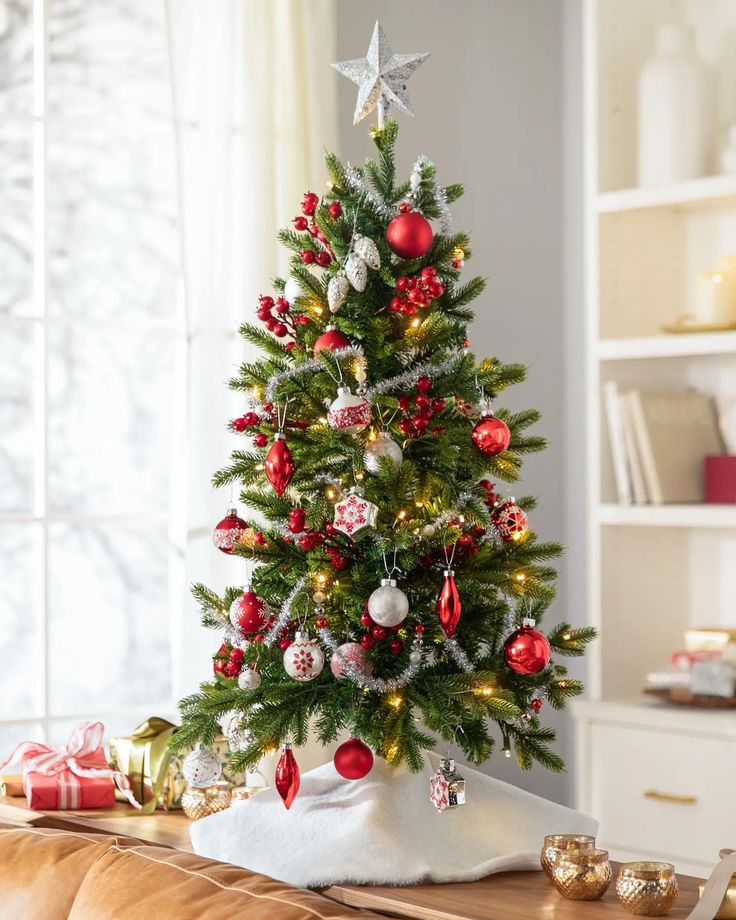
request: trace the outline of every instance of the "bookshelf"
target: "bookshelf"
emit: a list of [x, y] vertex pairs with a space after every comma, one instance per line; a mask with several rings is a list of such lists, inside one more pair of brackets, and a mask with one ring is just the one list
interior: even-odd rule
[[[718, 782], [714, 755], [736, 765], [736, 734], [722, 730], [736, 715], [699, 710], [687, 713], [646, 700], [641, 693], [645, 672], [666, 667], [687, 626], [736, 625], [736, 505], [618, 505], [602, 394], [606, 382], [615, 381], [622, 392], [636, 388], [697, 389], [714, 395], [721, 409], [736, 399], [736, 331], [676, 334], [662, 333], [692, 302], [696, 274], [710, 269], [719, 256], [736, 254], [736, 176], [715, 175], [656, 189], [636, 188], [636, 85], [641, 66], [651, 52], [658, 27], [670, 21], [694, 25], [699, 49], [714, 71], [720, 134], [736, 119], [736, 74], [728, 48], [736, 32], [736, 5], [728, 0], [583, 0], [582, 54], [584, 86], [584, 285], [586, 510], [584, 534], [588, 616], [602, 634], [587, 657], [588, 698], [573, 706], [576, 724], [576, 806], [600, 818], [600, 841], [617, 859], [672, 857], [680, 870], [702, 875], [712, 864], [717, 845], [703, 829], [716, 811], [708, 790]], [[644, 797], [651, 788], [697, 798], [697, 804], [688, 810]], [[678, 750], [676, 759], [663, 756], [665, 750]]]

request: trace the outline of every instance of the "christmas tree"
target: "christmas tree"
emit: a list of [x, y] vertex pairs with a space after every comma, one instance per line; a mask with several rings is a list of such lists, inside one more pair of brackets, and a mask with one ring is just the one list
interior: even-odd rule
[[180, 703], [184, 723], [173, 744], [211, 743], [223, 724], [232, 748], [231, 766], [242, 771], [284, 745], [275, 783], [288, 807], [298, 786], [297, 748], [311, 737], [326, 745], [349, 733], [334, 758], [339, 773], [354, 780], [368, 773], [374, 754], [416, 772], [438, 739], [457, 745], [472, 764], [489, 759], [497, 742], [527, 770], [537, 761], [552, 771], [564, 767], [551, 745], [555, 733], [540, 722], [544, 702], [557, 710], [583, 689], [556, 658], [581, 654], [595, 632], [559, 623], [546, 637], [538, 627], [553, 598], [558, 543], [538, 540], [528, 519], [535, 499], [509, 497], [501, 485], [519, 478], [523, 454], [544, 449], [544, 439], [527, 432], [540, 416], [534, 408], [512, 414], [501, 407], [504, 390], [524, 380], [525, 367], [492, 358], [477, 361], [467, 339], [471, 302], [485, 290], [482, 277], [461, 279], [471, 253], [468, 235], [452, 230], [450, 206], [463, 193], [460, 184], [441, 186], [433, 162], [419, 155], [406, 182], [396, 178], [397, 123], [384, 120], [389, 103], [409, 112], [405, 80], [425, 55], [392, 56], [378, 25], [367, 59], [336, 66], [361, 85], [356, 121], [377, 105], [380, 124], [370, 132], [377, 152], [358, 169], [327, 154], [328, 194], [305, 193], [300, 215], [278, 237], [292, 252], [289, 279], [274, 279], [272, 293], [259, 297], [256, 323], [245, 323], [239, 331], [264, 357], [242, 366], [230, 386], [243, 394], [248, 410], [230, 426], [248, 442], [214, 478], [216, 487], [235, 487], [253, 519], [242, 519], [233, 508], [213, 532], [217, 548], [249, 561], [249, 583], [217, 593], [200, 584], [193, 586], [207, 626], [225, 633], [214, 659], [214, 678]]

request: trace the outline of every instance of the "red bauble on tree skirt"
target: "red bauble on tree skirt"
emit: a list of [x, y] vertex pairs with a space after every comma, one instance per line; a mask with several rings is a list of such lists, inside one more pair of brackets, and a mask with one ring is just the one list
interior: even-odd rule
[[343, 348], [348, 347], [350, 343], [349, 339], [338, 329], [335, 326], [331, 325], [326, 328], [324, 333], [316, 340], [313, 351], [316, 356], [321, 350], [326, 349], [333, 351]]
[[454, 577], [454, 571], [447, 569], [444, 573], [444, 582], [437, 603], [438, 618], [443, 629], [448, 638], [452, 637], [458, 624], [461, 613], [461, 601]]
[[480, 420], [473, 426], [471, 437], [474, 445], [482, 453], [489, 456], [495, 456], [503, 452], [509, 447], [511, 436], [508, 426], [501, 420], [490, 414], [484, 414]]
[[279, 496], [283, 495], [293, 475], [295, 468], [293, 458], [283, 434], [279, 432], [275, 435], [275, 439], [266, 456], [264, 464], [266, 477], [271, 485]]
[[246, 590], [232, 603], [229, 614], [231, 623], [243, 633], [248, 634], [258, 633], [263, 628], [270, 617], [270, 610], [267, 603], [251, 590]]
[[229, 509], [226, 516], [217, 524], [213, 530], [212, 537], [214, 545], [222, 552], [226, 554], [232, 554], [236, 545], [247, 529], [247, 525], [245, 521], [238, 517], [235, 507]]
[[290, 808], [298, 792], [300, 784], [300, 771], [292, 750], [291, 744], [286, 743], [284, 746], [275, 771], [274, 785], [286, 808]]
[[550, 659], [551, 651], [547, 638], [535, 628], [535, 621], [530, 618], [526, 618], [519, 629], [513, 632], [506, 640], [503, 651], [505, 661], [508, 667], [515, 672], [527, 676], [536, 674], [545, 668]]
[[372, 769], [374, 758], [372, 751], [364, 742], [357, 738], [351, 738], [339, 746], [334, 755], [334, 764], [338, 773], [345, 778], [351, 780], [357, 780], [366, 776]]
[[403, 259], [412, 260], [424, 256], [429, 250], [432, 244], [433, 232], [430, 224], [422, 215], [417, 212], [400, 213], [390, 221], [386, 231], [386, 239], [392, 251]]

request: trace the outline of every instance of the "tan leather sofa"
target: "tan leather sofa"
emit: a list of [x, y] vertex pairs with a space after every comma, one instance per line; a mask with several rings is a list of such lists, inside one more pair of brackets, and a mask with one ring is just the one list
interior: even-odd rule
[[180, 920], [240, 920], [345, 920], [359, 917], [363, 920], [380, 920], [377, 914], [340, 905], [315, 892], [298, 889], [231, 865], [211, 861], [182, 851], [146, 845], [135, 839], [47, 829], [0, 827], [0, 920]]

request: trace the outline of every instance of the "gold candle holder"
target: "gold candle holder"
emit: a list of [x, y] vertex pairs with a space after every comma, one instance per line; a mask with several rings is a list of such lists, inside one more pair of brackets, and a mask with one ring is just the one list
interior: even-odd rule
[[667, 914], [677, 899], [679, 889], [673, 865], [659, 862], [635, 862], [622, 865], [616, 884], [616, 892], [624, 908], [632, 914], [647, 916], [661, 916]]
[[214, 813], [228, 808], [231, 804], [231, 788], [228, 782], [219, 782], [207, 787], [201, 788], [188, 786], [186, 790], [182, 795], [182, 808], [189, 819], [195, 821]]
[[595, 848], [595, 837], [587, 835], [561, 834], [544, 836], [544, 844], [540, 856], [540, 864], [548, 878], [552, 881], [552, 867], [559, 853], [564, 851]]
[[612, 871], [607, 850], [592, 848], [560, 851], [552, 867], [552, 879], [559, 892], [566, 898], [574, 900], [595, 900], [603, 896], [610, 884], [612, 877]]

